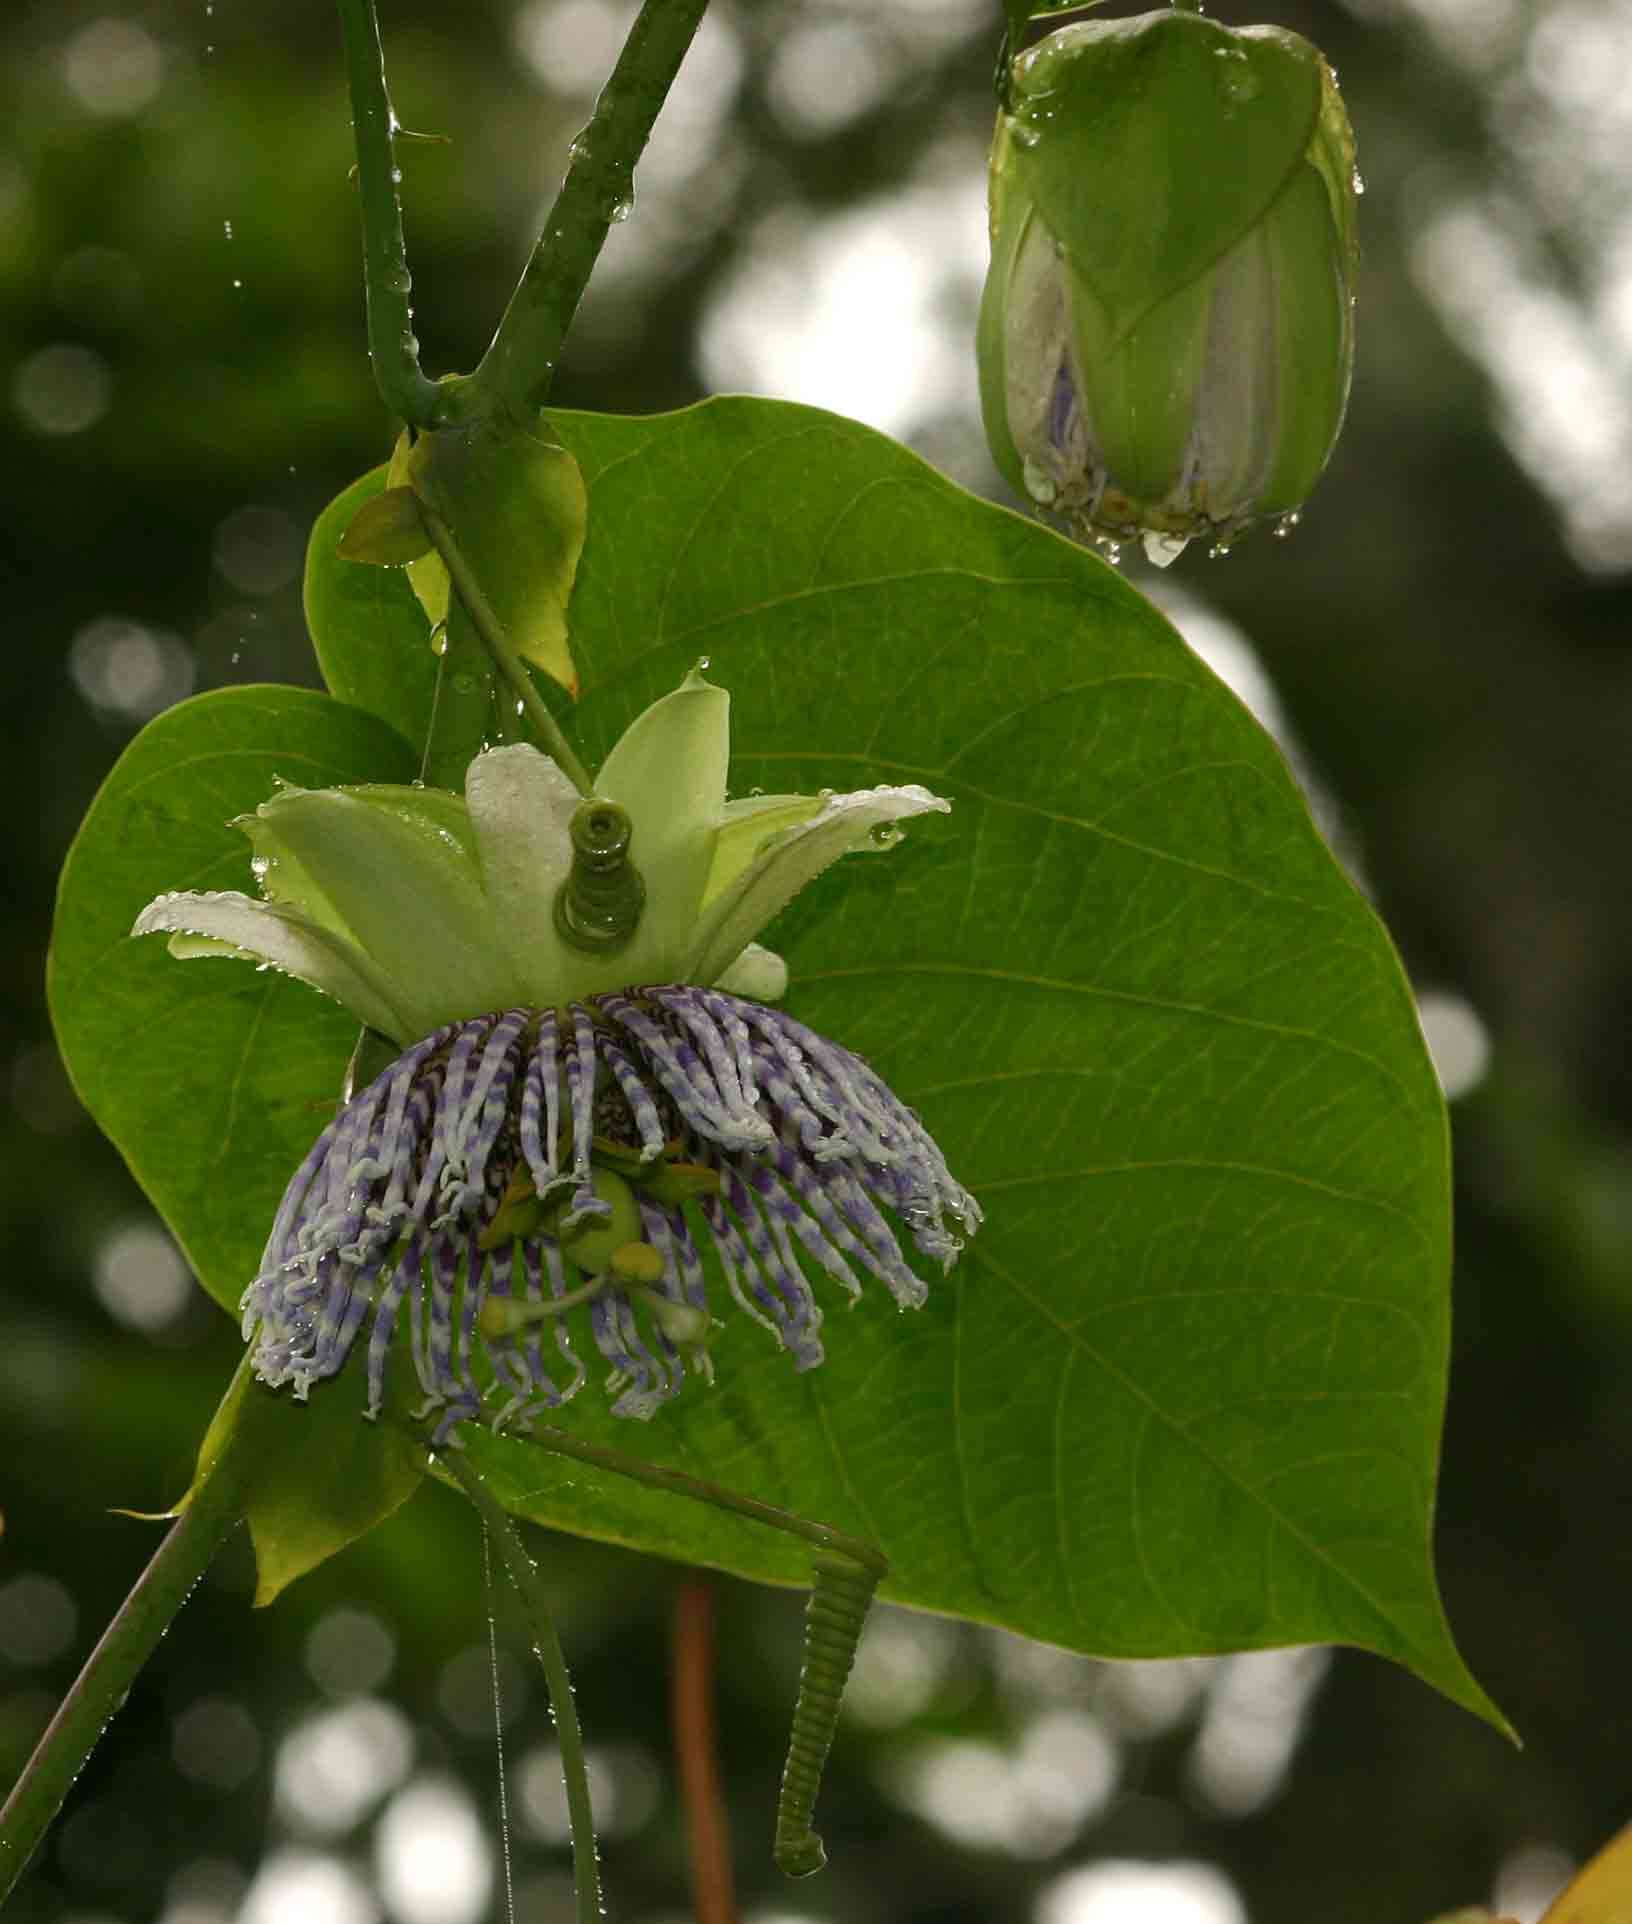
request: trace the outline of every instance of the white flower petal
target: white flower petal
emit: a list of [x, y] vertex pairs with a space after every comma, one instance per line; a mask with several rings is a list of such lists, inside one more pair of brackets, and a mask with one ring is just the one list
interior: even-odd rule
[[262, 888], [274, 902], [288, 903], [368, 956], [417, 1036], [450, 1021], [506, 1006], [516, 1000], [518, 985], [488, 909], [468, 811], [462, 799], [437, 790], [382, 786], [314, 791], [287, 789], [243, 821], [256, 846]]
[[701, 904], [706, 910], [756, 858], [763, 846], [774, 837], [815, 817], [826, 805], [827, 797], [784, 794], [750, 797], [726, 803]]
[[399, 1040], [412, 1040], [418, 1032], [392, 1001], [388, 985], [381, 981], [368, 960], [343, 938], [283, 906], [261, 904], [238, 892], [180, 892], [160, 896], [141, 912], [131, 934], [170, 933], [170, 952], [181, 959], [219, 955], [254, 961], [300, 979], [336, 999], [371, 1028]]
[[724, 806], [729, 749], [729, 695], [692, 672], [677, 690], [648, 707], [627, 729], [596, 776], [595, 793], [626, 808], [634, 826], [629, 854], [646, 887], [646, 906], [634, 942], [619, 955], [629, 981], [677, 981], [702, 899]]
[[887, 848], [899, 837], [889, 826], [902, 819], [930, 811], [949, 812], [950, 804], [917, 784], [896, 787], [886, 786], [828, 797], [816, 816], [763, 844], [749, 865], [714, 899], [699, 920], [682, 979], [706, 985], [714, 982], [798, 890], [839, 857], [851, 851]]
[[733, 994], [768, 1003], [779, 1001], [785, 994], [790, 980], [786, 961], [775, 952], [756, 943], [751, 943], [719, 975], [712, 986]]
[[478, 846], [483, 884], [496, 937], [510, 957], [522, 1001], [542, 1007], [571, 998], [570, 978], [582, 972], [584, 958], [567, 948], [555, 931], [554, 900], [571, 867], [570, 819], [581, 798], [576, 788], [551, 759], [529, 745], [517, 744], [489, 750], [475, 758], [466, 774], [466, 796]]

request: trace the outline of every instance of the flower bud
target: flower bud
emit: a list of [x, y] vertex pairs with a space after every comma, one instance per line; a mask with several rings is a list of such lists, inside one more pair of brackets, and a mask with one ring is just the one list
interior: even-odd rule
[[990, 162], [991, 266], [982, 303], [979, 344], [983, 415], [996, 462], [1015, 487], [1109, 546], [1139, 534], [1153, 559], [1165, 563], [1197, 536], [1223, 545], [1260, 517], [1293, 517], [1323, 469], [1341, 426], [1351, 374], [1356, 191], [1352, 133], [1329, 66], [1309, 42], [1277, 27], [1234, 29], [1174, 8], [1125, 20], [1079, 23], [1058, 30], [1015, 60]]

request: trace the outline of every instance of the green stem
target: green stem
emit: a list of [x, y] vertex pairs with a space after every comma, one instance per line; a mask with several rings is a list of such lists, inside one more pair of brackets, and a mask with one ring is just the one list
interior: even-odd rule
[[542, 1425], [520, 1435], [520, 1439], [554, 1453], [595, 1465], [649, 1486], [681, 1494], [735, 1513], [845, 1556], [879, 1577], [887, 1571], [888, 1561], [875, 1547], [835, 1529], [681, 1471], [649, 1464], [608, 1447], [584, 1441], [557, 1429]]
[[439, 1451], [439, 1459], [467, 1492], [499, 1546], [526, 1613], [535, 1649], [543, 1668], [556, 1724], [570, 1818], [578, 1924], [603, 1924], [600, 1889], [588, 1779], [576, 1706], [560, 1643], [539, 1574], [509, 1517], [457, 1446]]
[[552, 758], [584, 796], [592, 793], [591, 779], [537, 690], [531, 676], [498, 619], [443, 517], [421, 497], [418, 504], [426, 532], [447, 568], [453, 586], [501, 676], [508, 681]]
[[92, 1652], [21, 1773], [0, 1813], [0, 1907], [4, 1904], [107, 1724], [121, 1706], [133, 1681], [242, 1515], [238, 1477], [220, 1465], [192, 1491], [187, 1505], [168, 1532]]
[[632, 200], [634, 169], [705, 10], [708, 0], [646, 0], [591, 118], [572, 144], [572, 161], [538, 243], [487, 352], [471, 380], [474, 401], [530, 426], [546, 400], [562, 345], [611, 224], [625, 215]]
[[411, 280], [406, 261], [394, 140], [397, 125], [388, 96], [374, 0], [339, 0], [353, 122], [363, 235], [368, 342], [375, 381], [387, 409], [414, 427], [438, 427], [465, 416], [469, 397], [464, 383], [435, 383], [422, 374], [412, 327]]

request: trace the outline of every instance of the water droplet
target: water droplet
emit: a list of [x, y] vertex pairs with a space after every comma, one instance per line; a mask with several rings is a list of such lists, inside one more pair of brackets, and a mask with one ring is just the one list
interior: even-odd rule
[[420, 344], [416, 335], [410, 330], [404, 330], [400, 337], [400, 346], [403, 353], [409, 357], [417, 357]]
[[1277, 538], [1286, 539], [1301, 523], [1301, 512], [1294, 510], [1284, 514], [1277, 520], [1273, 532]]
[[1094, 547], [1112, 568], [1119, 564], [1122, 556], [1122, 544], [1104, 533], [1095, 533], [1092, 538]]
[[401, 167], [393, 166], [390, 171], [390, 178], [393, 185], [400, 185], [403, 178]]
[[577, 162], [582, 160], [588, 155], [590, 148], [587, 129], [582, 129], [571, 141], [567, 150], [569, 162]]
[[882, 849], [892, 848], [903, 839], [904, 831], [894, 824], [886, 823], [877, 823], [870, 829], [870, 839], [873, 846]]
[[234, 289], [241, 290], [244, 284], [242, 278], [233, 278], [232, 285]]
[[1356, 165], [1351, 172], [1351, 189], [1357, 196], [1365, 194], [1366, 185], [1359, 169]]
[[411, 290], [412, 284], [411, 274], [404, 263], [398, 262], [387, 269], [382, 277], [385, 286], [395, 292], [405, 294]]
[[698, 658], [694, 665], [693, 672], [701, 674], [707, 671], [711, 664], [711, 658], [705, 655]]
[[1213, 543], [1208, 550], [1208, 558], [1215, 560], [1225, 558], [1230, 552], [1232, 546], [1229, 542], [1221, 540]]
[[1145, 531], [1141, 538], [1146, 557], [1155, 567], [1166, 568], [1178, 559], [1188, 545], [1189, 536], [1169, 532]]
[[632, 195], [616, 201], [610, 209], [609, 216], [610, 221], [615, 224], [620, 224], [628, 219], [633, 211], [634, 203]]
[[467, 696], [475, 691], [477, 684], [476, 677], [468, 672], [460, 671], [452, 677], [451, 685], [454, 692], [462, 696]]
[[1056, 501], [1059, 492], [1058, 485], [1032, 457], [1028, 456], [1024, 459], [1022, 474], [1026, 491], [1031, 498], [1041, 506], [1050, 506]]
[[755, 786], [750, 788], [749, 792], [750, 798], [763, 796], [766, 792], [762, 786]]
[[224, 238], [230, 242], [234, 237], [232, 220], [228, 219], [223, 221]]
[[1215, 58], [1223, 63], [1217, 78], [1219, 90], [1228, 102], [1242, 104], [1254, 98], [1260, 90], [1260, 82], [1250, 65], [1245, 51], [1237, 48], [1220, 48], [1215, 51]]
[[447, 621], [440, 621], [432, 628], [429, 639], [430, 650], [437, 656], [445, 656], [448, 645]]

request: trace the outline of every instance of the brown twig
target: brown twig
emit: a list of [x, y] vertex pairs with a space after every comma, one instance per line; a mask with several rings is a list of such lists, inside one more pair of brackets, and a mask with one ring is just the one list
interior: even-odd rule
[[715, 1598], [712, 1584], [701, 1574], [693, 1574], [677, 1590], [673, 1607], [671, 1653], [671, 1707], [677, 1766], [690, 1846], [691, 1877], [696, 1924], [739, 1924], [731, 1864], [729, 1824], [719, 1780], [713, 1691]]

